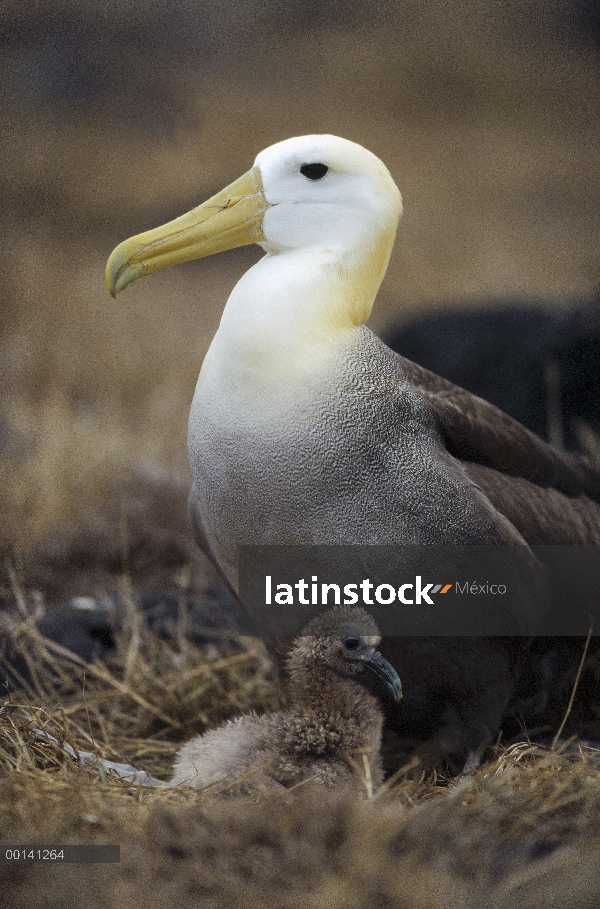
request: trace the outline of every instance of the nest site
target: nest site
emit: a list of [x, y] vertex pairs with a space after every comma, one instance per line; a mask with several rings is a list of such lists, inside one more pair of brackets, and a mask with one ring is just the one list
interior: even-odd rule
[[[561, 733], [555, 744], [536, 744], [525, 730], [487, 750], [479, 767], [457, 776], [411, 773], [410, 765], [387, 779], [379, 790], [315, 792], [308, 786], [285, 798], [225, 800], [214, 793], [137, 784], [89, 758], [90, 753], [107, 762], [128, 764], [158, 780], [168, 780], [180, 742], [243, 712], [276, 710], [283, 698], [263, 642], [236, 633], [226, 592], [182, 533], [172, 535], [168, 570], [152, 581], [170, 590], [161, 598], [147, 596], [148, 567], [166, 546], [165, 509], [160, 510], [133, 523], [144, 532], [114, 534], [114, 513], [75, 534], [69, 526], [19, 565], [7, 560], [3, 618], [3, 669], [12, 673], [12, 684], [0, 707], [0, 812], [3, 843], [120, 844], [122, 861], [117, 865], [68, 865], [52, 870], [39, 865], [0, 865], [0, 878], [13, 906], [25, 906], [33, 891], [44, 886], [46, 906], [59, 906], [65, 891], [85, 886], [90, 906], [135, 905], [169, 891], [178, 905], [313, 906], [392, 906], [477, 906], [483, 894], [496, 906], [539, 906], [540, 892], [560, 892], [584, 905], [597, 894], [600, 851], [600, 749], [576, 736], [584, 715], [591, 733], [589, 694], [597, 690], [597, 658], [588, 654], [563, 730], [560, 715], [551, 733]], [[107, 619], [87, 660], [46, 634], [63, 609], [57, 590], [71, 590], [73, 565], [82, 562], [82, 539], [95, 543], [83, 573], [92, 596], [78, 608], [94, 606]], [[169, 500], [183, 499], [171, 488]]]

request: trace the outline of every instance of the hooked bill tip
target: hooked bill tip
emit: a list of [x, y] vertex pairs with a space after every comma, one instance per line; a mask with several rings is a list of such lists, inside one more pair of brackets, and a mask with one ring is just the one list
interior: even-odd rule
[[116, 299], [117, 295], [134, 282], [140, 279], [146, 271], [146, 265], [142, 262], [130, 262], [132, 257], [140, 247], [132, 246], [131, 241], [126, 241], [115, 249], [108, 260], [105, 273], [105, 279], [107, 288], [112, 297]]

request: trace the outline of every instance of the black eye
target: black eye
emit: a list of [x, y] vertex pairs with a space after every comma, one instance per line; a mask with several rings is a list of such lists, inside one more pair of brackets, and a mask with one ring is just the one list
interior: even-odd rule
[[352, 651], [356, 651], [360, 646], [360, 638], [355, 636], [349, 636], [343, 639], [343, 644], [346, 649]]
[[321, 163], [311, 163], [309, 164], [303, 164], [300, 169], [300, 172], [309, 179], [314, 181], [322, 179], [327, 173], [329, 169], [327, 166]]

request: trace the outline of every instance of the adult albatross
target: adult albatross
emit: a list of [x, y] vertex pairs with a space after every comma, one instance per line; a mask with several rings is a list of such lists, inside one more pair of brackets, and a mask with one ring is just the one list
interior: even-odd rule
[[[244, 543], [529, 544], [556, 543], [600, 544], [600, 471], [586, 461], [556, 450], [491, 405], [390, 351], [365, 325], [388, 264], [402, 207], [400, 194], [387, 168], [375, 155], [354, 143], [328, 134], [289, 138], [262, 151], [244, 177], [179, 219], [125, 241], [113, 251], [106, 268], [107, 286], [113, 295], [159, 268], [257, 242], [267, 254], [243, 276], [229, 296], [218, 330], [203, 363], [189, 418], [189, 452], [194, 481], [190, 496], [190, 512], [196, 538], [235, 591], [238, 587], [238, 546]], [[398, 720], [402, 735], [434, 736], [442, 752], [464, 753], [494, 734], [519, 674], [525, 649], [503, 639], [405, 639], [384, 641], [382, 648], [405, 680], [406, 698]]]

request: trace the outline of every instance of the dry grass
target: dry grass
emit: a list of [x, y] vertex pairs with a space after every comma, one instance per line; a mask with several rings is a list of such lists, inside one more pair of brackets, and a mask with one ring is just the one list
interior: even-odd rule
[[11, 906], [61, 907], [66, 896], [85, 890], [87, 907], [181, 906], [286, 907], [369, 909], [373, 906], [476, 909], [484, 898], [494, 907], [535, 907], [546, 904], [557, 891], [576, 906], [594, 906], [600, 893], [597, 865], [600, 849], [600, 750], [570, 741], [551, 749], [524, 741], [495, 751], [481, 767], [457, 779], [414, 777], [406, 767], [373, 793], [366, 785], [361, 798], [344, 792], [316, 793], [302, 786], [290, 799], [262, 802], [243, 797], [232, 807], [210, 792], [138, 787], [76, 757], [86, 751], [110, 761], [127, 762], [159, 779], [168, 779], [179, 741], [238, 713], [276, 709], [281, 698], [261, 641], [233, 636], [198, 648], [190, 641], [188, 617], [184, 609], [164, 639], [146, 628], [128, 575], [117, 577], [125, 609], [116, 649], [105, 662], [89, 664], [40, 635], [33, 620], [45, 604], [22, 587], [17, 573], [10, 571], [12, 605], [3, 632], [13, 651], [24, 659], [31, 680], [0, 707], [0, 812], [3, 843], [120, 843], [121, 865], [45, 867], [0, 865], [0, 888]]
[[[582, 745], [563, 753], [524, 743], [502, 751], [476, 772], [442, 786], [404, 778], [369, 801], [341, 792], [322, 794], [302, 790], [286, 803], [237, 801], [233, 806], [207, 794], [137, 788], [65, 756], [61, 748], [42, 741], [32, 729], [40, 728], [87, 751], [91, 748], [122, 758], [115, 746], [99, 748], [98, 735], [90, 736], [67, 708], [60, 710], [13, 704], [1, 712], [0, 808], [3, 819], [2, 840], [17, 843], [118, 843], [121, 847], [121, 865], [45, 867], [0, 865], [0, 880], [6, 900], [15, 908], [35, 904], [58, 909], [66, 896], [84, 890], [89, 907], [177, 906], [290, 907], [370, 909], [375, 906], [474, 909], [485, 899], [492, 907], [537, 907], [551, 904], [557, 892], [574, 906], [594, 906], [600, 894], [597, 864], [600, 853], [600, 753]], [[170, 740], [128, 738], [125, 712], [110, 707], [111, 700], [124, 703], [120, 689], [109, 686], [104, 701], [95, 703], [95, 711], [121, 718], [121, 742], [138, 767], [168, 768], [176, 745]], [[157, 717], [149, 711], [145, 722], [154, 723]], [[221, 667], [228, 676], [234, 667]]]
[[[100, 757], [118, 761], [141, 761], [147, 771], [166, 776], [178, 740], [214, 725], [226, 717], [253, 709], [261, 711], [277, 704], [270, 665], [261, 641], [224, 635], [223, 645], [211, 643], [200, 649], [191, 641], [189, 616], [183, 604], [172, 635], [164, 639], [145, 627], [143, 615], [131, 591], [124, 598], [116, 650], [105, 662], [87, 663], [58, 643], [40, 635], [23, 591], [16, 589], [21, 617], [6, 618], [3, 630], [5, 642], [13, 658], [19, 656], [27, 668], [27, 678], [21, 680], [23, 690], [12, 694], [2, 710], [3, 742], [0, 765], [11, 772], [56, 769], [56, 748], [40, 741], [33, 729], [41, 729], [79, 750], [93, 751]], [[49, 750], [50, 764], [40, 763], [40, 756]], [[59, 766], [66, 764], [63, 755]]]
[[66, 896], [85, 891], [86, 907], [186, 906], [366, 909], [382, 906], [421, 909], [478, 909], [482, 900], [499, 909], [552, 905], [553, 893], [575, 906], [595, 906], [600, 895], [600, 750], [571, 740], [549, 749], [526, 741], [495, 750], [481, 767], [456, 779], [414, 776], [407, 766], [374, 792], [366, 784], [361, 798], [344, 792], [317, 793], [305, 786], [283, 800], [239, 798], [233, 806], [209, 792], [140, 787], [82, 759], [85, 751], [167, 780], [180, 740], [248, 709], [273, 710], [280, 704], [280, 694], [261, 641], [235, 636], [197, 648], [189, 639], [189, 617], [182, 609], [167, 638], [147, 630], [128, 576], [118, 577], [124, 608], [116, 649], [105, 662], [88, 664], [39, 633], [33, 620], [44, 602], [21, 587], [17, 574], [11, 570], [13, 604], [3, 632], [13, 651], [24, 659], [30, 681], [0, 706], [0, 837], [4, 843], [109, 843], [121, 845], [120, 865], [70, 865], [59, 868], [0, 864], [0, 887], [8, 906], [60, 909]]
[[346, 792], [317, 793], [303, 786], [290, 798], [259, 801], [241, 797], [233, 806], [208, 792], [138, 787], [78, 758], [85, 751], [168, 779], [179, 740], [239, 712], [276, 709], [280, 697], [262, 643], [246, 637], [198, 648], [190, 642], [188, 621], [183, 611], [166, 639], [146, 629], [134, 595], [129, 591], [116, 650], [107, 662], [89, 664], [39, 634], [32, 617], [37, 608], [13, 577], [16, 606], [4, 633], [29, 668], [30, 682], [0, 707], [0, 811], [3, 843], [112, 843], [121, 845], [121, 865], [52, 867], [0, 865], [0, 885], [9, 906], [37, 905], [59, 909], [65, 896], [84, 889], [89, 907], [178, 906], [304, 906], [308, 909], [384, 906], [476, 909], [484, 898], [492, 907], [539, 907], [559, 892], [575, 906], [594, 906], [600, 895], [600, 877], [596, 871], [600, 850], [600, 750], [571, 740], [549, 749], [526, 741], [495, 750], [481, 767], [456, 779], [416, 777], [405, 768], [373, 792], [366, 784], [361, 798]]

